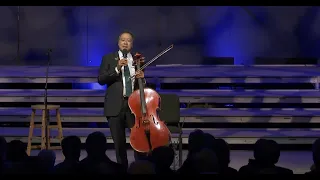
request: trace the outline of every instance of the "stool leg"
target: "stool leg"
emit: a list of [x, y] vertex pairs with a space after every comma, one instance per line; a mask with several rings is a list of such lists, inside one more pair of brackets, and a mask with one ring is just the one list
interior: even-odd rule
[[50, 149], [51, 144], [50, 131], [51, 130], [50, 125], [50, 111], [49, 110], [47, 111], [48, 115], [47, 113], [48, 117], [48, 123], [47, 121], [45, 122], [49, 124], [47, 124], [47, 128], [46, 131], [47, 129], [48, 143], [48, 148]]
[[45, 132], [46, 129], [45, 128], [46, 123], [45, 120], [46, 122], [45, 115], [45, 110], [42, 110], [42, 117], [41, 132], [41, 140], [42, 138], [41, 143], [41, 150], [45, 149], [45, 145], [46, 141]]
[[29, 130], [28, 142], [27, 149], [27, 153], [29, 157], [31, 153], [33, 133], [34, 127], [34, 122], [35, 114], [36, 110], [34, 109], [33, 108], [31, 115]]
[[58, 108], [56, 111], [56, 116], [58, 128], [58, 137], [60, 142], [60, 146], [63, 138], [62, 124], [60, 116], [60, 111]]

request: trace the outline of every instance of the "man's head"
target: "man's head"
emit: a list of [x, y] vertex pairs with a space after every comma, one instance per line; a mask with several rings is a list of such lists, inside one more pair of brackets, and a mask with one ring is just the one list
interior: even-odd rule
[[229, 146], [225, 140], [223, 139], [215, 139], [214, 146], [214, 152], [216, 153], [218, 160], [219, 166], [221, 169], [226, 168], [227, 168], [230, 162], [230, 151]]
[[274, 140], [260, 139], [255, 143], [254, 148], [254, 158], [260, 163], [266, 164], [268, 165], [272, 164], [273, 165], [277, 163], [279, 159], [280, 155], [280, 149], [279, 144], [277, 144]]
[[81, 153], [81, 141], [79, 137], [75, 136], [69, 136], [65, 138], [64, 138], [61, 143], [63, 155], [64, 155], [66, 159], [71, 160], [73, 160], [78, 161], [80, 157]]
[[131, 174], [156, 174], [155, 168], [153, 163], [149, 161], [143, 160], [137, 160], [139, 161], [135, 161], [131, 163], [128, 169], [128, 173]]
[[0, 163], [1, 161], [1, 160], [5, 160], [7, 151], [7, 142], [5, 138], [0, 136]]
[[87, 153], [89, 157], [101, 157], [105, 156], [105, 152], [107, 149], [106, 145], [107, 141], [106, 137], [105, 136], [102, 132], [98, 131], [97, 131], [88, 135], [85, 145]]
[[320, 167], [320, 138], [318, 138], [313, 144], [312, 148], [313, 156], [313, 160], [316, 167], [317, 169], [319, 165]]
[[204, 144], [204, 132], [202, 130], [198, 129], [196, 129], [196, 130], [192, 132], [189, 134], [188, 143], [189, 153], [188, 153], [189, 155], [188, 156], [194, 153], [198, 152], [203, 148]]
[[217, 156], [214, 151], [210, 149], [205, 148], [196, 153], [192, 156], [192, 159], [194, 170], [199, 173], [211, 173], [218, 172], [219, 165]]
[[125, 31], [123, 32], [119, 35], [118, 42], [119, 49], [122, 51], [123, 49], [127, 49], [130, 52], [133, 46], [133, 38], [134, 40], [133, 34], [128, 31]]
[[13, 162], [20, 162], [24, 160], [28, 157], [27, 153], [26, 152], [27, 149], [26, 144], [19, 140], [12, 140], [12, 141], [8, 143], [7, 148], [7, 160]]
[[161, 146], [156, 148], [152, 151], [152, 154], [151, 159], [153, 163], [157, 166], [161, 168], [170, 168], [170, 167], [174, 160], [174, 151], [171, 147], [165, 146]]
[[50, 169], [54, 167], [56, 159], [56, 155], [55, 155], [54, 151], [50, 150], [41, 150], [38, 154], [39, 159], [41, 163], [41, 166], [43, 166], [43, 168]]

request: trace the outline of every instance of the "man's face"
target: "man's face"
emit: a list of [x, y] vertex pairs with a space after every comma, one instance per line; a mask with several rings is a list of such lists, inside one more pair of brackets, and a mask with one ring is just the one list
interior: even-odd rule
[[119, 37], [118, 44], [120, 50], [127, 49], [129, 52], [132, 48], [133, 44], [133, 40], [132, 36], [128, 33], [124, 33]]

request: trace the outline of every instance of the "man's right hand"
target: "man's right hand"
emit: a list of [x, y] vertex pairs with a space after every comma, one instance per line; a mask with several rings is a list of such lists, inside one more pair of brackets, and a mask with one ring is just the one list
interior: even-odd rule
[[126, 66], [128, 63], [127, 59], [122, 59], [120, 60], [119, 60], [117, 65], [117, 69], [120, 71], [122, 66]]

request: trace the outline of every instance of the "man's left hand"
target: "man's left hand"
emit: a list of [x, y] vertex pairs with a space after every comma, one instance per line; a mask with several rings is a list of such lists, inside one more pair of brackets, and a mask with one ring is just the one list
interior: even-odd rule
[[136, 73], [135, 77], [138, 78], [144, 78], [144, 72], [140, 70], [139, 69]]

